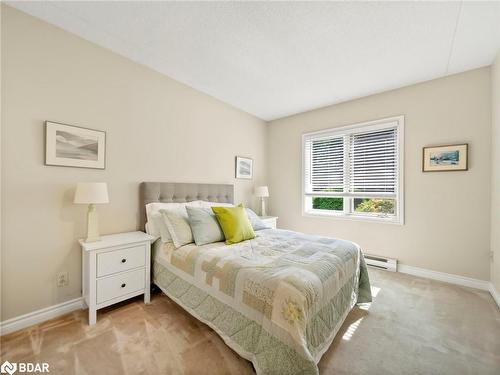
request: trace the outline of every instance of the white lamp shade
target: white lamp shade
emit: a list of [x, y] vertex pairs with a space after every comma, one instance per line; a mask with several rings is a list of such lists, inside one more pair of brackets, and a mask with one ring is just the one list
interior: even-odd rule
[[267, 186], [260, 186], [255, 189], [255, 195], [258, 197], [269, 197], [269, 191]]
[[81, 204], [98, 204], [109, 203], [109, 200], [107, 188], [107, 183], [78, 183], [77, 186], [74, 199], [74, 203]]

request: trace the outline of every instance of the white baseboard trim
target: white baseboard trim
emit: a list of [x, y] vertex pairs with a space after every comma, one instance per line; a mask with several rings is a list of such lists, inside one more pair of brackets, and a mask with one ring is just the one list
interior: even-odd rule
[[431, 279], [445, 282], [458, 285], [469, 287], [477, 289], [489, 291], [490, 289], [490, 282], [458, 275], [440, 272], [416, 267], [403, 264], [398, 264], [398, 268], [397, 271], [403, 273], [412, 275]]
[[0, 322], [0, 335], [4, 335], [45, 321], [49, 320], [82, 308], [86, 307], [82, 297], [81, 297], [45, 308]]
[[458, 275], [440, 272], [416, 267], [403, 264], [398, 264], [397, 271], [403, 273], [445, 282], [449, 283], [473, 288], [482, 290], [489, 291], [499, 308], [500, 308], [500, 294], [491, 282], [462, 276]]
[[493, 298], [497, 304], [497, 305], [500, 309], [500, 293], [498, 292], [493, 284], [494, 283], [489, 283], [489, 291]]

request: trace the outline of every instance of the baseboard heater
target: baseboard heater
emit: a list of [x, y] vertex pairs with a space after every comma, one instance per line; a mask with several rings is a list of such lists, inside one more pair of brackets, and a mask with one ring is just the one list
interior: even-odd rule
[[397, 260], [380, 256], [365, 254], [364, 255], [365, 261], [368, 267], [369, 266], [375, 268], [387, 270], [392, 272], [396, 272], [397, 270]]

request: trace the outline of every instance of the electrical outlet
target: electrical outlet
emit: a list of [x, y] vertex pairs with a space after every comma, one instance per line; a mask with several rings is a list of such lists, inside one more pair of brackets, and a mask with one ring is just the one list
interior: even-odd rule
[[69, 278], [67, 270], [62, 272], [59, 272], [56, 277], [56, 281], [57, 287], [61, 287], [68, 286], [69, 282]]

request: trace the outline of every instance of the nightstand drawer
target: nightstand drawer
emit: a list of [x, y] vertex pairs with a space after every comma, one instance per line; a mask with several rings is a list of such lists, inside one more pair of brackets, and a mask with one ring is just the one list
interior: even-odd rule
[[97, 304], [134, 292], [145, 289], [145, 269], [140, 269], [134, 271], [123, 273], [113, 276], [97, 280]]
[[131, 247], [120, 250], [113, 251], [97, 254], [97, 277], [99, 277], [136, 268], [145, 266], [146, 254], [146, 245], [141, 245], [139, 246]]

